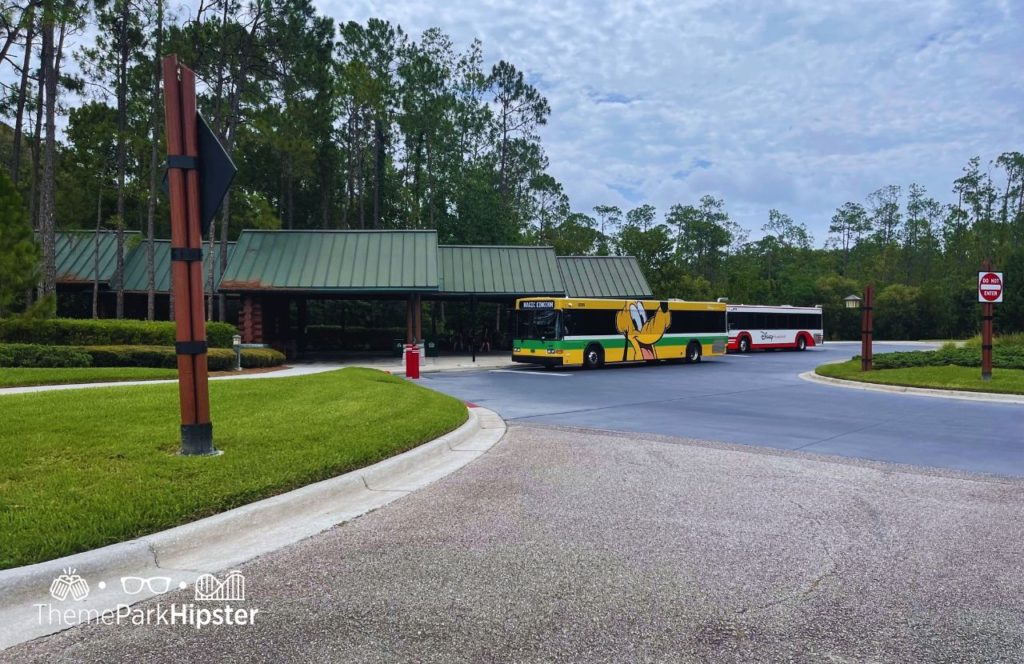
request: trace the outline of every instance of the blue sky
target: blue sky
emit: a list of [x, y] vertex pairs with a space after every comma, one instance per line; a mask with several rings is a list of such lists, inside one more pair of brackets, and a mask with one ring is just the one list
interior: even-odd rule
[[674, 203], [696, 202], [704, 193], [724, 197], [732, 217], [757, 235], [771, 207], [777, 208], [808, 225], [820, 245], [833, 211], [846, 200], [860, 201], [881, 185], [920, 182], [939, 200], [952, 201], [951, 186], [970, 156], [979, 155], [986, 164], [1001, 152], [1024, 149], [1024, 4], [1018, 0], [862, 2], [851, 0], [612, 1], [488, 0], [428, 2], [421, 0], [317, 0], [321, 10], [339, 22], [377, 17], [399, 24], [414, 36], [435, 25], [453, 37], [460, 50], [479, 37], [488, 65], [505, 58], [524, 70], [551, 103], [552, 116], [541, 134], [551, 162], [550, 172], [564, 184], [575, 210], [588, 211], [596, 204], [614, 204], [626, 208], [649, 202], [663, 213]]

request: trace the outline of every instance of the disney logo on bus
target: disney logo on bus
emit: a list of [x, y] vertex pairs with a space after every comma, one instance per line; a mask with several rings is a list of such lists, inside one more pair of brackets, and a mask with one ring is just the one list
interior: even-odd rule
[[768, 332], [763, 331], [759, 334], [761, 334], [761, 341], [774, 341], [776, 337], [772, 334]]

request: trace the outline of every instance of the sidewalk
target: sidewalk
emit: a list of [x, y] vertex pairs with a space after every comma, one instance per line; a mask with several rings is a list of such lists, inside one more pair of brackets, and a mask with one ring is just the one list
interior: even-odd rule
[[[349, 367], [361, 367], [372, 368], [398, 375], [404, 375], [406, 367], [400, 358], [360, 358], [335, 362], [302, 362], [287, 366], [281, 370], [258, 373], [211, 377], [210, 381], [231, 380], [281, 378], [314, 374]], [[421, 373], [456, 371], [467, 371], [478, 369], [500, 368], [514, 365], [508, 353], [491, 353], [484, 355], [478, 355], [474, 363], [468, 355], [450, 356], [421, 359]], [[21, 394], [46, 391], [127, 386], [168, 383], [175, 383], [177, 380], [153, 380], [51, 385], [4, 388], [0, 389], [0, 395]]]

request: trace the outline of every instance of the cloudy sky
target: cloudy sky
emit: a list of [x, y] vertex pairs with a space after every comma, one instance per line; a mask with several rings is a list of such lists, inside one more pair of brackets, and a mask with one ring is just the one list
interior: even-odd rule
[[821, 244], [834, 208], [848, 200], [860, 201], [880, 185], [919, 182], [940, 200], [951, 200], [950, 186], [970, 156], [979, 155], [986, 163], [1003, 151], [1024, 149], [1024, 0], [926, 1], [739, 0], [620, 1], [460, 0], [317, 0], [322, 11], [340, 22], [378, 17], [401, 25], [413, 37], [436, 25], [454, 38], [460, 51], [475, 37], [483, 42], [487, 65], [505, 58], [521, 68], [551, 103], [552, 115], [542, 134], [554, 176], [563, 183], [575, 209], [588, 212], [596, 204], [615, 204], [625, 209], [649, 202], [663, 212], [672, 204], [694, 202], [707, 192], [724, 198], [732, 217], [756, 233], [774, 206], [807, 224]]

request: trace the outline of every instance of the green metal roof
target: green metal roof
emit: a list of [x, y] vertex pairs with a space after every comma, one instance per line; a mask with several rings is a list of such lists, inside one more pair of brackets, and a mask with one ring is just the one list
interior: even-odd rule
[[648, 298], [652, 297], [651, 289], [633, 256], [596, 256], [592, 257], [572, 256], [560, 256], [556, 260], [568, 297], [597, 297]]
[[263, 231], [247, 230], [242, 232], [220, 285], [222, 291], [300, 290], [327, 293], [349, 293], [391, 291], [436, 291], [438, 287], [437, 231]]
[[[127, 258], [125, 264], [124, 288], [126, 292], [136, 292], [143, 293], [147, 292], [148, 278], [146, 266], [147, 243], [143, 239]], [[170, 240], [154, 240], [155, 291], [164, 295], [170, 292]], [[218, 241], [212, 253], [213, 257], [211, 262], [208, 243], [204, 243], [203, 247], [204, 255], [203, 267], [204, 281], [204, 289], [207, 281], [210, 265], [219, 266], [220, 245]], [[229, 259], [236, 243], [230, 242], [228, 248]], [[217, 281], [215, 276], [214, 290], [217, 286]], [[213, 274], [219, 274], [219, 268]]]
[[549, 247], [519, 246], [441, 246], [437, 249], [441, 274], [441, 291], [447, 293], [465, 293], [507, 295], [560, 295], [565, 292], [558, 270], [553, 249]]
[[[69, 231], [57, 233], [55, 237], [56, 282], [62, 284], [83, 284], [93, 282], [95, 273], [96, 245], [97, 232], [93, 231]], [[100, 283], [112, 280], [116, 270], [116, 234], [112, 231], [100, 231], [98, 235], [99, 277]], [[137, 244], [141, 234], [137, 231], [125, 231], [124, 251], [126, 255], [130, 253], [132, 247]]]

